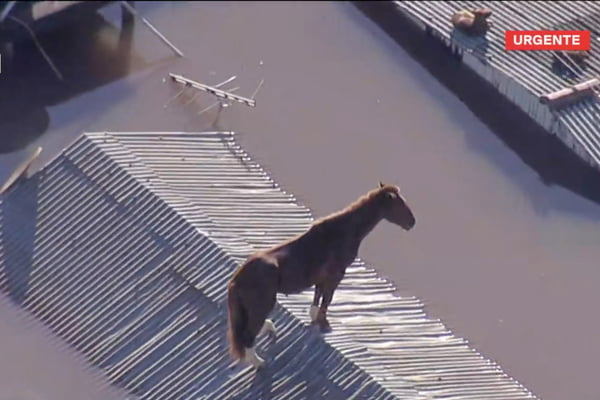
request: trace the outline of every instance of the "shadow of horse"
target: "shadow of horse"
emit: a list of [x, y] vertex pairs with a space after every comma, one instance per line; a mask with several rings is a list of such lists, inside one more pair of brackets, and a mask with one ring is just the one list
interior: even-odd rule
[[233, 396], [232, 399], [239, 400], [246, 398], [255, 398], [256, 394], [260, 395], [259, 400], [270, 400], [274, 397], [273, 390], [274, 375], [276, 371], [275, 366], [269, 365], [256, 373], [251, 385], [246, 392]]
[[32, 40], [28, 38], [10, 43], [8, 54], [3, 54], [3, 69], [0, 78], [0, 93], [4, 94], [0, 99], [0, 154], [19, 150], [43, 134], [48, 128], [50, 119], [47, 107], [57, 105], [149, 66], [141, 57], [132, 54], [134, 23], [133, 15], [126, 12], [122, 13], [121, 30], [104, 19], [98, 12], [89, 14], [84, 14], [75, 21], [69, 21], [64, 24], [44, 33], [38, 40], [62, 76], [60, 80]]

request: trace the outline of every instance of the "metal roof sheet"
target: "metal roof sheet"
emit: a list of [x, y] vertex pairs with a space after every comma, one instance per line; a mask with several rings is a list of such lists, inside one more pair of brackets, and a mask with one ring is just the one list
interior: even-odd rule
[[250, 368], [231, 370], [225, 340], [225, 285], [238, 263], [251, 252], [303, 231], [313, 220], [310, 211], [283, 190], [239, 147], [231, 133], [91, 133], [83, 135], [45, 168], [0, 196], [3, 241], [0, 247], [0, 283], [20, 304], [46, 323], [69, 344], [83, 353], [91, 363], [104, 369], [110, 380], [144, 399], [256, 399], [262, 395], [270, 398], [395, 399], [471, 398], [476, 399], [529, 399], [536, 398], [525, 388], [445, 328], [441, 322], [427, 317], [418, 298], [394, 296], [394, 288], [359, 259], [350, 267], [330, 309], [333, 332], [322, 337], [307, 326], [311, 292], [287, 297], [280, 295], [272, 317], [280, 334], [274, 345], [261, 338], [259, 348], [271, 363], [257, 375]]
[[[528, 1], [395, 1], [397, 8], [434, 30], [435, 34], [453, 43], [476, 58], [483, 67], [492, 69], [496, 73], [486, 78], [513, 101], [520, 95], [512, 92], [506, 87], [508, 79], [515, 81], [538, 102], [539, 97], [600, 76], [600, 1], [554, 1], [550, 2]], [[553, 121], [542, 122], [546, 117], [541, 115], [537, 105], [520, 106], [554, 134], [558, 134], [566, 142], [575, 142], [584, 152], [579, 154], [593, 166], [600, 169], [600, 106], [597, 99], [581, 101], [558, 111], [549, 111]], [[505, 30], [590, 30], [592, 39], [590, 57], [582, 68], [564, 57], [554, 63], [551, 51], [505, 51], [504, 34]], [[486, 7], [493, 11], [491, 28], [484, 37], [470, 37], [454, 29], [449, 18], [458, 10]]]
[[[436, 29], [439, 33], [455, 42], [465, 49], [475, 54], [483, 63], [487, 63], [513, 77], [521, 84], [538, 96], [550, 92], [562, 89], [575, 82], [580, 82], [600, 75], [600, 43], [596, 39], [600, 34], [600, 3], [592, 1], [547, 2], [521, 1], [483, 1], [479, 2], [469, 1], [395, 1], [400, 8], [408, 11], [424, 22]], [[545, 30], [561, 29], [592, 29], [592, 49], [587, 68], [583, 69], [572, 66], [576, 75], [576, 79], [561, 76], [552, 71], [552, 56], [550, 51], [523, 52], [519, 51], [506, 51], [504, 47], [504, 31], [509, 30]], [[493, 23], [491, 28], [485, 37], [470, 37], [454, 29], [449, 18], [458, 10], [487, 6], [494, 12], [490, 18]]]

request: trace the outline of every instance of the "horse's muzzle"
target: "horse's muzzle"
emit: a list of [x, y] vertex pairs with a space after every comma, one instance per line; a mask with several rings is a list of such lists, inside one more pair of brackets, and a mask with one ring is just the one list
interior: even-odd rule
[[416, 219], [413, 217], [408, 223], [403, 226], [403, 228], [407, 231], [411, 231], [409, 230], [413, 229], [416, 224]]

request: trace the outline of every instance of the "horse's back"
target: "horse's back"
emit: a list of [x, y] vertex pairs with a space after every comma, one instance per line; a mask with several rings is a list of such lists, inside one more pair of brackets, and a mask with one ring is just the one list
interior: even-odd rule
[[278, 292], [286, 294], [298, 293], [312, 286], [321, 268], [327, 264], [329, 247], [327, 243], [332, 241], [326, 236], [331, 229], [328, 224], [323, 223], [314, 225], [304, 233], [271, 248], [254, 253], [246, 260], [233, 277], [231, 283], [239, 286], [264, 285], [267, 281], [276, 283]]

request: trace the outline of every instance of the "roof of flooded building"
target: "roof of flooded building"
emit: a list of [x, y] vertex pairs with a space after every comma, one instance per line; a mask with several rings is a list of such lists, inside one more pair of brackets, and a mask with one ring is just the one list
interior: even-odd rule
[[278, 186], [236, 142], [232, 133], [164, 133], [85, 133], [45, 167], [27, 179], [22, 180], [0, 197], [2, 237], [0, 248], [0, 282], [11, 297], [107, 375], [110, 381], [143, 399], [254, 399], [258, 398], [399, 399], [470, 398], [534, 399], [534, 395], [436, 320], [427, 317], [418, 298], [395, 296], [393, 284], [378, 277], [374, 269], [358, 259], [348, 270], [330, 309], [333, 332], [322, 336], [309, 327], [307, 310], [312, 295], [309, 291], [293, 296], [280, 295], [272, 317], [279, 332], [275, 344], [262, 337], [257, 347], [267, 360], [267, 368], [257, 373], [249, 367], [232, 369], [226, 346], [226, 283], [239, 263], [251, 252], [301, 232], [314, 221], [310, 211]]
[[[406, 13], [421, 24], [431, 29], [434, 34], [457, 45], [464, 51], [474, 56], [483, 67], [492, 67], [484, 72], [485, 78], [514, 102], [521, 94], [517, 91], [506, 88], [514, 81], [537, 100], [542, 96], [600, 77], [600, 2], [584, 1], [557, 1], [551, 2], [519, 1], [394, 1], [400, 10]], [[561, 137], [566, 142], [574, 140], [584, 151], [583, 157], [597, 168], [600, 168], [600, 106], [598, 98], [600, 88], [596, 87], [595, 96], [577, 101], [560, 109], [551, 109], [549, 118], [539, 116], [537, 108], [527, 104], [523, 109], [539, 121], [546, 118], [545, 127]], [[580, 64], [574, 62], [563, 54], [550, 51], [505, 51], [505, 30], [589, 30], [591, 34], [591, 49], [588, 58]], [[483, 6], [491, 10], [491, 27], [484, 37], [470, 37], [454, 27], [449, 19], [457, 11], [474, 9]]]
[[[6, 29], [14, 29], [10, 21], [15, 20], [23, 24], [29, 25], [49, 18], [62, 17], [67, 16], [71, 17], [85, 13], [93, 12], [115, 1], [30, 1], [26, 2], [10, 1], [4, 1], [0, 6], [0, 28], [4, 34]], [[5, 26], [8, 22], [9, 26]]]

